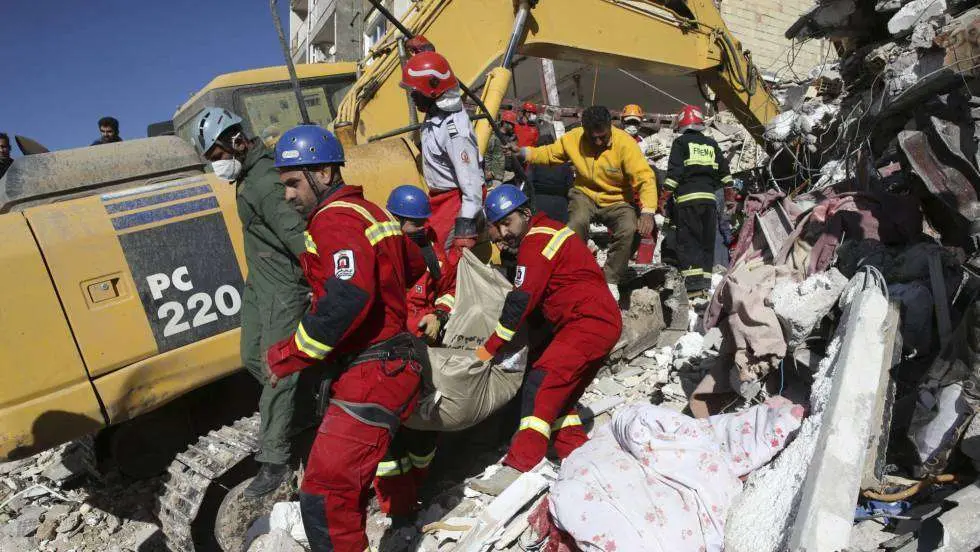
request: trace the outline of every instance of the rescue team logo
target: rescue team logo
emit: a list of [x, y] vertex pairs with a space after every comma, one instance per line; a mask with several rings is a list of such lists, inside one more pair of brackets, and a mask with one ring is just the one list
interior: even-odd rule
[[335, 269], [335, 277], [341, 280], [350, 280], [355, 274], [354, 254], [352, 250], [340, 250], [333, 254]]
[[423, 293], [423, 286], [419, 285], [416, 285], [415, 288], [416, 293], [420, 293], [419, 294]]
[[470, 157], [468, 153], [469, 152], [463, 151], [460, 156], [463, 163], [469, 164], [470, 162]]
[[515, 282], [514, 283], [515, 287], [520, 287], [524, 283], [526, 272], [526, 267], [522, 265], [518, 265], [516, 268]]

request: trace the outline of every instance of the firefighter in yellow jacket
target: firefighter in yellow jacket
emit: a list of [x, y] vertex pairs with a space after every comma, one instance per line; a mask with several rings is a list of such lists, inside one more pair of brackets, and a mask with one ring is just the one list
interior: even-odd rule
[[618, 286], [631, 256], [635, 235], [650, 236], [654, 227], [654, 216], [657, 206], [656, 178], [635, 140], [623, 130], [613, 127], [611, 112], [604, 106], [591, 106], [582, 113], [582, 126], [567, 133], [551, 145], [522, 149], [519, 154], [531, 165], [559, 165], [570, 161], [576, 170], [576, 177], [569, 193], [569, 227], [584, 241], [588, 241], [590, 223], [595, 220], [608, 227], [612, 235], [606, 263], [603, 270], [605, 279], [614, 297], [618, 299]]

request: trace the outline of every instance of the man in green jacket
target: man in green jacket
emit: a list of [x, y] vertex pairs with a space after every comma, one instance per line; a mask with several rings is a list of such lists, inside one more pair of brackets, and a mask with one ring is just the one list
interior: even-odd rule
[[261, 419], [260, 451], [256, 459], [261, 465], [259, 473], [245, 491], [245, 496], [252, 498], [264, 495], [276, 489], [288, 478], [298, 374], [279, 380], [275, 387], [270, 387], [264, 361], [265, 351], [274, 344], [292, 334], [309, 306], [309, 289], [298, 260], [305, 247], [306, 220], [286, 203], [273, 154], [259, 139], [249, 139], [243, 131], [240, 117], [222, 108], [207, 108], [197, 116], [193, 138], [218, 177], [237, 184], [237, 206], [243, 229], [245, 256], [248, 269], [241, 316], [241, 355], [244, 366], [263, 386], [259, 407]]

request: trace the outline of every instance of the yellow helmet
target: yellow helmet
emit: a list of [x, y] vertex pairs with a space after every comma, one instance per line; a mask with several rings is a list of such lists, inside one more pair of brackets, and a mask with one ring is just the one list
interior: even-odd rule
[[642, 109], [639, 105], [635, 104], [629, 104], [624, 107], [621, 113], [621, 118], [624, 120], [634, 118], [638, 120], [642, 120], [644, 113]]

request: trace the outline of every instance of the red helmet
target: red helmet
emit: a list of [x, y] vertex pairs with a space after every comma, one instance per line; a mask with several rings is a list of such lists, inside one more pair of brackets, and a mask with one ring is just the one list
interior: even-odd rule
[[678, 128], [684, 128], [693, 125], [704, 125], [704, 118], [702, 112], [698, 107], [691, 105], [685, 105], [682, 109], [678, 117]]
[[423, 52], [435, 52], [436, 50], [433, 44], [426, 39], [423, 35], [417, 35], [405, 42], [405, 46], [410, 55], [414, 55]]
[[507, 122], [515, 125], [518, 124], [518, 118], [515, 112], [511, 110], [501, 111], [500, 118], [502, 122]]
[[419, 53], [410, 58], [403, 67], [401, 86], [433, 99], [437, 98], [447, 91], [458, 86], [458, 82], [447, 60], [439, 53], [433, 51]]
[[530, 102], [524, 102], [522, 106], [522, 111], [527, 111], [533, 113], [538, 113], [538, 109], [536, 105], [534, 103]]

